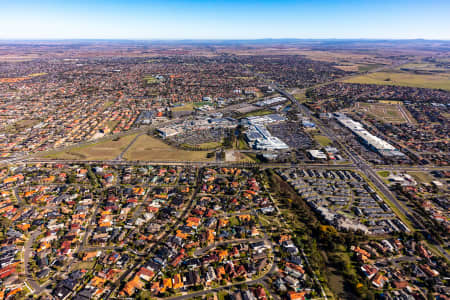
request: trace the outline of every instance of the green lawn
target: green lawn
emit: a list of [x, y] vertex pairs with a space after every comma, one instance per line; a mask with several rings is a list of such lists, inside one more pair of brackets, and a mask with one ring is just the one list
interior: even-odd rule
[[157, 79], [154, 77], [150, 75], [148, 75], [144, 77], [144, 79], [147, 83], [148, 84], [153, 84], [158, 83], [158, 79]]
[[321, 145], [323, 147], [325, 147], [331, 144], [332, 142], [328, 137], [320, 135], [316, 135], [313, 137], [315, 141]]
[[388, 171], [380, 171], [379, 170], [378, 175], [385, 178], [389, 176], [390, 174], [390, 172]]

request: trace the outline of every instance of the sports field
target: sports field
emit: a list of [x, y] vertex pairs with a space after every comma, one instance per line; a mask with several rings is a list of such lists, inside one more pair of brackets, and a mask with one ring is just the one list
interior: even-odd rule
[[356, 111], [360, 112], [386, 123], [400, 124], [401, 123], [414, 123], [415, 121], [413, 117], [400, 101], [384, 101], [382, 102], [372, 103], [358, 102], [355, 107]]

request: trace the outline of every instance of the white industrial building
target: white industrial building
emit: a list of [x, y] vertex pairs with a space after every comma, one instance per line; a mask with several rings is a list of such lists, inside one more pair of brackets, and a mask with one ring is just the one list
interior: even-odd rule
[[404, 154], [387, 142], [380, 138], [372, 134], [365, 129], [361, 123], [355, 121], [343, 114], [335, 114], [337, 120], [341, 124], [350, 130], [365, 144], [370, 148], [378, 152], [384, 156], [404, 156]]
[[254, 148], [260, 150], [264, 150], [268, 151], [275, 150], [284, 150], [289, 149], [288, 145], [286, 144], [278, 138], [274, 136], [272, 136], [270, 132], [264, 126], [258, 125], [250, 126], [246, 133], [246, 138], [248, 143]]
[[279, 114], [267, 114], [269, 115], [257, 116], [253, 116], [241, 119], [241, 123], [245, 125], [263, 125], [273, 123], [286, 121], [286, 117], [283, 116]]
[[257, 103], [253, 104], [259, 107], [268, 106], [275, 104], [281, 103], [287, 101], [287, 98], [279, 96], [280, 97], [276, 97], [260, 101], [256, 102]]

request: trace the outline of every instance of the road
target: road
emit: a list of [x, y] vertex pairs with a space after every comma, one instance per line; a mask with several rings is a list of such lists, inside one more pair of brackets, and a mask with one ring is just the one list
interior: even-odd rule
[[17, 187], [16, 186], [13, 190], [15, 198], [17, 199], [19, 207], [24, 207], [26, 204], [23, 200], [20, 195]]
[[[286, 91], [280, 88], [276, 85], [272, 84], [274, 89], [297, 105], [300, 111], [314, 120], [317, 126], [321, 131], [325, 135], [332, 141], [341, 146], [341, 149], [345, 152], [352, 162], [354, 167], [365, 175], [386, 198], [409, 220], [414, 227], [426, 231], [428, 231], [426, 227], [422, 224], [420, 220], [416, 218], [409, 208], [401, 204], [391, 192], [382, 179], [378, 175], [372, 166], [368, 163], [360, 156], [354, 152], [349, 150], [342, 142], [336, 139], [334, 133], [329, 128], [324, 126], [320, 120], [315, 118], [307, 107], [299, 103], [295, 97]], [[434, 245], [441, 255], [449, 260], [450, 256], [446, 250], [441, 245]], [[406, 170], [420, 170], [420, 168], [407, 167]], [[402, 168], [392, 168], [398, 171]], [[409, 227], [407, 223], [405, 225]], [[413, 231], [413, 228], [409, 229]]]
[[136, 140], [145, 133], [142, 132], [138, 134], [133, 138], [133, 139], [117, 157], [116, 160], [120, 161], [123, 160], [123, 156], [130, 148], [136, 141]]
[[97, 214], [98, 208], [98, 204], [97, 202], [93, 208], [93, 212], [87, 224], [87, 227], [80, 246], [78, 251], [75, 252], [79, 253], [83, 251], [86, 251], [86, 245], [89, 237], [93, 230], [92, 226], [95, 224], [95, 219]]
[[[201, 187], [201, 175], [197, 171], [196, 185], [195, 183], [196, 188], [189, 199], [189, 202], [183, 210], [181, 214], [176, 220], [172, 226], [172, 230], [167, 230], [154, 242], [152, 247], [147, 250], [147, 255], [151, 255], [156, 249], [158, 247], [167, 239], [172, 232], [174, 230], [180, 225], [181, 221], [183, 221], [191, 210], [193, 206], [194, 200]], [[136, 269], [141, 263], [142, 257], [130, 268], [125, 272], [121, 276], [117, 282], [123, 282], [125, 278], [126, 278], [131, 274], [136, 271]], [[112, 289], [109, 294], [105, 296], [105, 299], [109, 299], [109, 298], [113, 293], [116, 289]]]
[[31, 256], [32, 246], [35, 240], [41, 233], [40, 229], [36, 231], [32, 232], [29, 238], [26, 242], [24, 246], [24, 272], [27, 279], [26, 281], [27, 281], [29, 285], [33, 290], [33, 294], [38, 295], [44, 290], [34, 279], [32, 275], [29, 270], [30, 254]]
[[261, 283], [262, 284], [266, 277], [271, 274], [275, 272], [277, 268], [276, 263], [273, 263], [269, 271], [259, 278], [254, 280], [249, 280], [241, 282], [231, 284], [224, 286], [219, 287], [210, 289], [206, 289], [202, 291], [191, 293], [185, 295], [173, 297], [166, 298], [164, 299], [171, 300], [181, 300], [194, 298], [220, 291], [226, 289], [230, 289], [231, 287], [238, 286], [243, 284], [250, 285], [248, 286], [253, 285]]

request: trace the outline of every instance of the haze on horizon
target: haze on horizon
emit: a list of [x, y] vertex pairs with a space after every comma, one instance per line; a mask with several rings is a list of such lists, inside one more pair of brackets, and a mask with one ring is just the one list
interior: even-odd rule
[[250, 39], [273, 38], [355, 39], [359, 38], [370, 39], [450, 39], [450, 1], [440, 0], [431, 0], [426, 2], [418, 0], [378, 1], [340, 1], [336, 0], [318, 1], [309, 0], [295, 1], [286, 0], [240, 1], [234, 0], [222, 1], [194, 0], [190, 1], [178, 0], [152, 1], [134, 0], [99, 0], [95, 1], [79, 0], [44, 0], [40, 1], [26, 0], [8, 1], [0, 0], [0, 39]]

